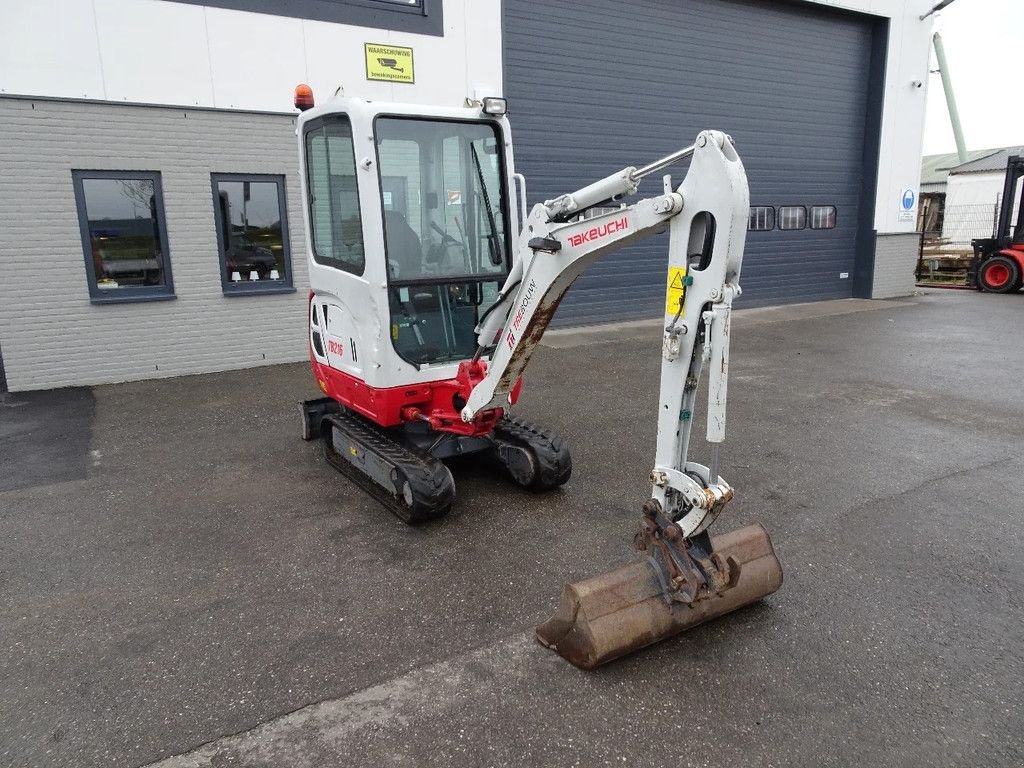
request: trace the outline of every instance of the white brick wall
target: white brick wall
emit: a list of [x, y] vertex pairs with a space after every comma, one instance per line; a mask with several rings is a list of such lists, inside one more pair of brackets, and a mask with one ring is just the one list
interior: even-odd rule
[[914, 270], [919, 256], [920, 235], [916, 233], [880, 234], [876, 238], [876, 247], [872, 294], [873, 300], [911, 295], [915, 288]]
[[[292, 116], [0, 97], [0, 340], [9, 389], [15, 391], [179, 375], [299, 360], [306, 356], [305, 307], [308, 288], [294, 120]], [[91, 305], [72, 181], [72, 169], [161, 171], [170, 262], [176, 296], [175, 300], [107, 305]], [[210, 176], [212, 172], [277, 174], [285, 176], [294, 294], [226, 297], [222, 292]]]

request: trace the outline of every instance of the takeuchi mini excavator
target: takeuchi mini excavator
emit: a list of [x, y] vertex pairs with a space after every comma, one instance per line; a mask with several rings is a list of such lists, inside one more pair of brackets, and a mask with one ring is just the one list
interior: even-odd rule
[[[475, 453], [485, 455], [516, 484], [539, 491], [563, 485], [572, 473], [568, 447], [558, 435], [512, 416], [526, 366], [566, 291], [584, 270], [602, 256], [653, 234], [670, 231], [657, 433], [650, 499], [643, 506], [636, 542], [645, 555], [637, 563], [565, 588], [557, 615], [537, 628], [538, 640], [578, 666], [588, 669], [762, 598], [780, 587], [783, 573], [766, 531], [758, 523], [715, 538], [708, 531], [735, 492], [719, 474], [719, 445], [724, 440], [731, 310], [738, 286], [750, 203], [746, 175], [730, 137], [718, 131], [702, 131], [694, 144], [643, 167], [631, 167], [527, 210], [525, 180], [515, 170], [504, 99], [485, 98], [454, 109], [337, 97], [315, 107], [307, 85], [296, 91], [309, 275], [308, 333], [312, 371], [325, 397], [302, 403], [303, 438], [321, 440], [328, 462], [410, 524], [446, 513], [456, 493], [445, 459]], [[707, 439], [712, 447], [708, 466], [688, 459], [699, 380], [707, 368]], [[664, 174], [661, 193], [627, 204], [619, 202], [636, 194], [641, 180], [689, 158], [689, 170], [679, 186]]]

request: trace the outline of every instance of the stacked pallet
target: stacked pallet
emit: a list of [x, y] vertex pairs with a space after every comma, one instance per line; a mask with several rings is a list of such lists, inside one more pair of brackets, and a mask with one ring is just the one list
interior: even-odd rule
[[920, 256], [916, 272], [918, 284], [966, 284], [967, 272], [974, 252], [969, 243], [955, 242], [936, 234], [925, 234], [922, 240]]

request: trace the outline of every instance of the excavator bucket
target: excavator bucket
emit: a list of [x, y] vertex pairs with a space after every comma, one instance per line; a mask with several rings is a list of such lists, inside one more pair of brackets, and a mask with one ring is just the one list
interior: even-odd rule
[[669, 599], [664, 581], [650, 559], [641, 560], [606, 574], [564, 586], [557, 614], [536, 628], [537, 640], [580, 668], [591, 669], [762, 599], [777, 590], [782, 584], [783, 574], [767, 531], [758, 523], [710, 539], [713, 550], [723, 562], [729, 562], [734, 577], [726, 588], [688, 603]]

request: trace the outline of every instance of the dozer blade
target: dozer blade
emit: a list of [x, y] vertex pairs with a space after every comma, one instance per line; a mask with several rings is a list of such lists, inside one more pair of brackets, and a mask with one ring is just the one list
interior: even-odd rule
[[735, 584], [717, 594], [699, 598], [691, 603], [667, 600], [664, 587], [653, 565], [645, 559], [600, 576], [564, 586], [557, 614], [536, 628], [537, 640], [581, 669], [591, 669], [757, 601], [776, 591], [782, 585], [783, 573], [766, 530], [759, 524], [754, 524], [711, 539], [713, 549], [722, 559], [739, 565], [739, 577]]

